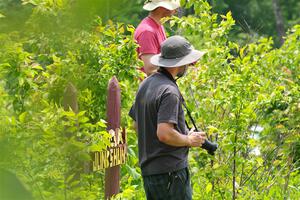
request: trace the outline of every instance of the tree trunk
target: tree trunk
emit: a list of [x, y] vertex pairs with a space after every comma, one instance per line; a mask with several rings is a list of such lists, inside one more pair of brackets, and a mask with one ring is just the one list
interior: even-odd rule
[[275, 15], [276, 25], [277, 33], [280, 40], [280, 44], [281, 46], [284, 42], [285, 31], [284, 26], [284, 22], [280, 7], [279, 0], [272, 0], [274, 15]]
[[235, 186], [236, 180], [236, 145], [234, 148], [234, 154], [233, 167], [233, 171], [232, 186], [232, 200], [235, 200], [236, 198], [236, 184]]
[[290, 175], [293, 170], [293, 159], [290, 155], [288, 158], [288, 167], [287, 165], [289, 172], [288, 170], [288, 174], [285, 177], [284, 193], [284, 200], [290, 199], [289, 198], [289, 192], [288, 187], [290, 179]]

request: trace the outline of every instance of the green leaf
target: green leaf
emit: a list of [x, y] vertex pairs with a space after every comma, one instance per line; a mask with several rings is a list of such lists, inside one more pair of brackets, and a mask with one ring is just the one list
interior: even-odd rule
[[69, 183], [72, 181], [75, 175], [76, 174], [71, 174], [71, 175], [67, 177], [66, 182]]
[[106, 125], [107, 122], [105, 120], [101, 119], [101, 120], [97, 122], [97, 125], [103, 128], [104, 128], [108, 127]]
[[222, 17], [220, 18], [226, 19], [228, 18], [224, 15], [219, 15]]
[[24, 112], [20, 114], [19, 117], [19, 121], [22, 123], [24, 123], [27, 115], [27, 112]]
[[208, 135], [213, 135], [211, 134], [215, 133], [219, 132], [218, 128], [217, 128], [213, 126], [209, 126], [207, 127], [208, 129]]
[[104, 148], [103, 149], [101, 145], [94, 144], [90, 147], [90, 151], [93, 152], [102, 151]]
[[72, 187], [79, 185], [80, 181], [78, 180], [74, 181], [69, 185]]
[[76, 114], [74, 112], [70, 111], [65, 111], [63, 112], [64, 116], [70, 117], [74, 117]]
[[89, 118], [87, 117], [80, 117], [78, 121], [81, 123], [85, 123], [89, 121]]
[[91, 157], [89, 153], [81, 152], [78, 154], [77, 155], [77, 159], [80, 161], [91, 161]]
[[43, 70], [45, 69], [39, 65], [35, 65], [31, 67], [34, 69]]
[[22, 86], [23, 86], [25, 81], [24, 82], [24, 78], [21, 77], [17, 80], [19, 81], [19, 85]]
[[36, 1], [38, 0], [22, 0], [22, 4], [24, 5], [29, 4], [33, 4], [31, 5], [37, 6], [38, 4]]
[[211, 192], [212, 188], [212, 184], [210, 183], [208, 183], [206, 187], [206, 193], [207, 193]]
[[78, 117], [85, 116], [83, 115], [87, 112], [85, 111], [80, 111], [77, 115]]
[[261, 166], [263, 163], [264, 162], [263, 158], [259, 157], [256, 159], [256, 160], [259, 166]]

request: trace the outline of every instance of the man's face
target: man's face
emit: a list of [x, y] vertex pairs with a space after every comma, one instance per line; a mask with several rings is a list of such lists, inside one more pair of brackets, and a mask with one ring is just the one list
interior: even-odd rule
[[177, 9], [175, 10], [169, 10], [165, 8], [161, 7], [160, 8], [160, 12], [161, 12], [163, 17], [171, 17], [173, 15], [177, 13]]
[[188, 67], [188, 65], [187, 65], [180, 67], [178, 74], [177, 72], [177, 77], [181, 78], [182, 77], [186, 74]]

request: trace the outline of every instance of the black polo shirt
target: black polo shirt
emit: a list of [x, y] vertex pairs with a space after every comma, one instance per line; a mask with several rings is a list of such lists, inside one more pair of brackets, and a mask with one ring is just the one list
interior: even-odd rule
[[172, 172], [187, 167], [188, 147], [176, 147], [168, 145], [159, 141], [157, 134], [157, 125], [160, 123], [170, 123], [174, 124], [177, 131], [182, 134], [189, 134], [185, 124], [185, 118], [182, 106], [181, 96], [177, 85], [166, 76], [159, 72], [157, 72], [144, 80], [141, 84], [136, 95], [135, 103], [133, 105], [129, 113], [130, 117], [137, 122], [138, 130], [138, 138], [139, 160], [143, 176]]

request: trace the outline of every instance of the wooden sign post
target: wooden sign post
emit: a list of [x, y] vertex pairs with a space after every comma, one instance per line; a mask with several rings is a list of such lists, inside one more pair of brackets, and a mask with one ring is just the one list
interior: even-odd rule
[[115, 76], [110, 80], [108, 88], [107, 107], [107, 130], [112, 136], [110, 148], [108, 146], [107, 150], [99, 152], [95, 152], [93, 157], [93, 171], [105, 169], [105, 199], [110, 199], [114, 195], [119, 194], [120, 182], [120, 164], [124, 164], [126, 160], [127, 153], [127, 149], [126, 138], [125, 130], [121, 131], [120, 128], [121, 106], [120, 89], [117, 78]]

